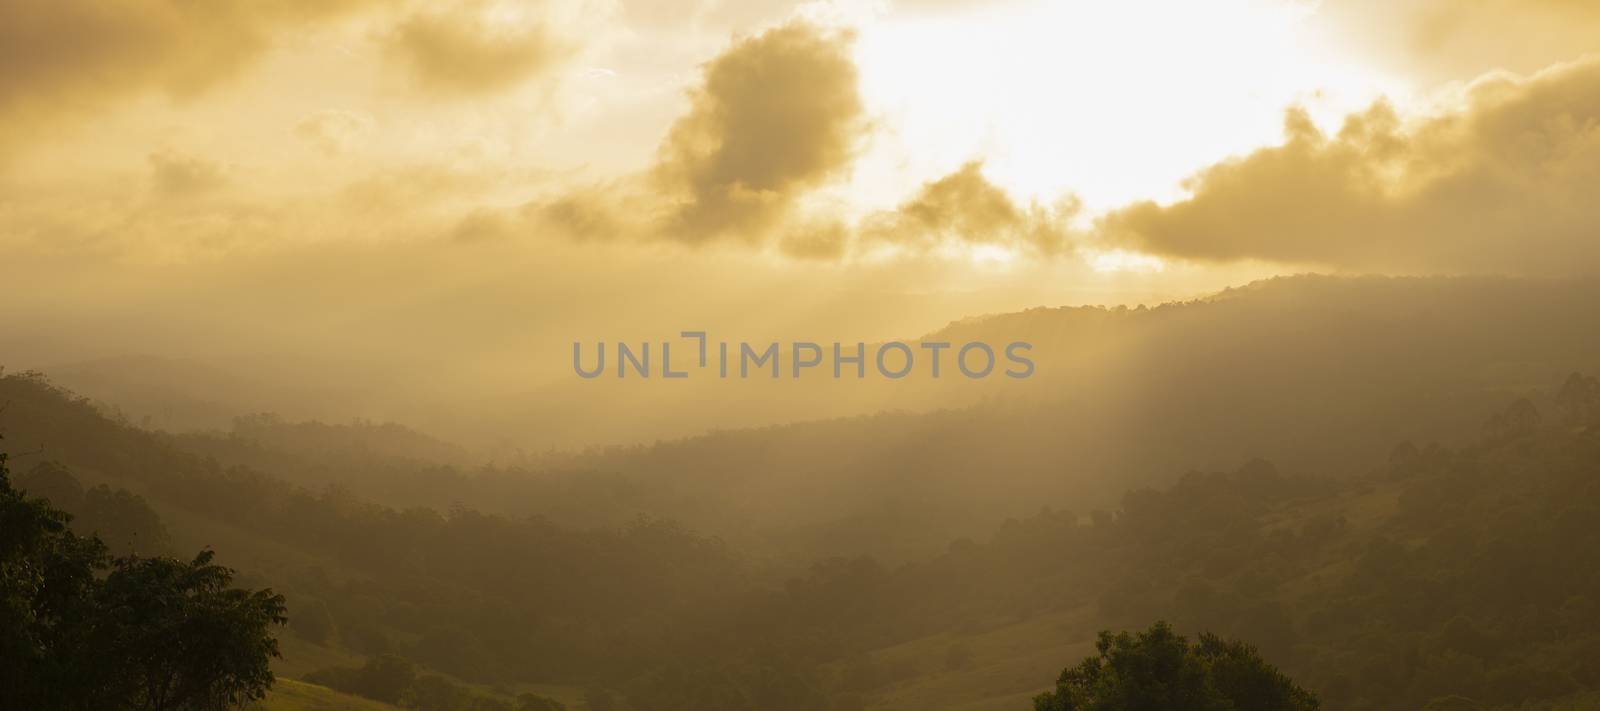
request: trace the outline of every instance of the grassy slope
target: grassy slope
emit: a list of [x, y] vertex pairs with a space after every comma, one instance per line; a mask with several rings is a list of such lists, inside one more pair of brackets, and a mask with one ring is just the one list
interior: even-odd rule
[[322, 686], [280, 677], [266, 699], [255, 707], [261, 711], [398, 711], [397, 707], [357, 696], [342, 693]]
[[[1030, 707], [1032, 696], [1046, 689], [1067, 663], [1093, 653], [1093, 630], [1089, 629], [1091, 609], [1079, 609], [1066, 612], [1054, 612], [981, 632], [963, 635], [940, 635], [909, 642], [874, 652], [876, 661], [907, 665], [921, 673], [881, 690], [872, 700], [873, 709], [958, 709], [962, 711], [1019, 711]], [[953, 668], [949, 661], [953, 646], [965, 648], [971, 661]]]

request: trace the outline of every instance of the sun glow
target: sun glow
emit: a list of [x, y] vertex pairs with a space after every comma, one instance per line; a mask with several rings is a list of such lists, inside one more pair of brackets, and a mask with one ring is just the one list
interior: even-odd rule
[[1280, 141], [1284, 108], [1300, 104], [1327, 125], [1380, 95], [1403, 98], [1408, 88], [1362, 65], [1339, 59], [1309, 31], [1305, 5], [1271, 0], [1224, 0], [1206, 3], [1134, 2], [974, 4], [969, 12], [885, 17], [863, 29], [858, 49], [863, 91], [872, 110], [894, 131], [878, 138], [859, 166], [853, 192], [881, 202], [894, 199], [893, 188], [933, 178], [977, 157], [985, 160], [984, 174], [1020, 196], [1048, 201], [1068, 191], [1081, 195], [1088, 210], [1098, 211], [1139, 199], [1171, 200], [1181, 196], [1181, 181], [1199, 168], [1226, 156]]

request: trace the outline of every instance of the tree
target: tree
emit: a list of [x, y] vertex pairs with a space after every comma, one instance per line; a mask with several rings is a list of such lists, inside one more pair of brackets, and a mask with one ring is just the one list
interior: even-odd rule
[[79, 654], [74, 653], [74, 630], [83, 629], [95, 582], [94, 571], [105, 566], [106, 552], [98, 540], [73, 536], [68, 526], [71, 517], [40, 500], [27, 498], [12, 486], [5, 453], [0, 452], [0, 685], [19, 708], [45, 708], [66, 706], [71, 694], [68, 687], [75, 671], [87, 667]]
[[18, 708], [121, 710], [216, 709], [262, 698], [273, 681], [269, 661], [279, 653], [270, 626], [285, 623], [283, 597], [271, 592], [231, 588], [233, 571], [213, 564], [211, 551], [203, 551], [188, 563], [168, 558], [108, 557], [100, 539], [79, 537], [69, 529], [70, 516], [37, 499], [30, 499], [12, 486], [4, 452], [0, 454], [0, 687]]
[[1035, 711], [1313, 711], [1321, 707], [1315, 696], [1299, 687], [1259, 656], [1255, 649], [1238, 641], [1228, 641], [1204, 633], [1197, 645], [1176, 634], [1166, 622], [1158, 622], [1148, 630], [1137, 634], [1101, 632], [1097, 645], [1098, 654], [1062, 671], [1054, 690], [1034, 697]]
[[273, 682], [269, 659], [278, 656], [277, 640], [270, 635], [270, 626], [285, 623], [283, 598], [267, 590], [232, 589], [233, 571], [212, 563], [213, 552], [205, 549], [189, 562], [168, 558], [119, 558], [95, 596], [95, 624], [88, 637], [97, 657], [105, 657], [106, 664], [97, 665], [96, 685], [112, 697], [107, 701], [142, 709], [225, 708], [263, 697]]

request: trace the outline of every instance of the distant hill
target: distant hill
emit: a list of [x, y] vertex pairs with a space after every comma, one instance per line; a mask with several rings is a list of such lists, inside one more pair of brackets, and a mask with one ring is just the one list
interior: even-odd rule
[[335, 482], [397, 506], [442, 500], [513, 515], [535, 514], [571, 525], [622, 524], [640, 513], [668, 517], [765, 552], [806, 556], [847, 550], [899, 558], [937, 552], [950, 538], [981, 535], [996, 519], [1031, 514], [1042, 502], [1070, 500], [1081, 510], [1112, 507], [1127, 488], [1169, 482], [1190, 468], [1223, 469], [1257, 456], [1305, 473], [1346, 475], [1381, 465], [1395, 441], [1459, 443], [1476, 431], [1483, 414], [1524, 393], [1534, 399], [1571, 371], [1600, 371], [1600, 331], [1584, 326], [1600, 318], [1600, 281], [1581, 279], [1332, 277], [1308, 275], [1263, 281], [1196, 300], [1144, 308], [1046, 308], [966, 319], [927, 336], [925, 340], [1033, 343], [1038, 369], [1033, 379], [966, 381], [948, 372], [942, 379], [835, 381], [828, 377], [798, 381], [576, 381], [522, 403], [473, 401], [484, 432], [517, 431], [531, 444], [562, 428], [628, 427], [646, 420], [672, 421], [679, 431], [722, 424], [714, 431], [645, 444], [540, 454], [499, 452], [498, 466], [481, 470], [447, 444], [424, 435], [363, 429], [317, 429], [323, 446], [272, 439], [321, 427], [284, 418], [267, 435], [194, 436], [183, 445], [227, 464], [245, 464], [311, 486]]
[[296, 419], [322, 419], [349, 420], [362, 413], [349, 411], [339, 406], [371, 400], [370, 388], [353, 384], [333, 385], [313, 368], [305, 368], [298, 381], [292, 382], [252, 371], [247, 362], [214, 363], [185, 358], [170, 358], [147, 355], [124, 355], [45, 365], [44, 369], [55, 382], [116, 410], [143, 426], [171, 431], [228, 430], [234, 418], [247, 413], [274, 412]]
[[[710, 708], [769, 709], [1015, 709], [1081, 655], [1097, 629], [1128, 629], [1166, 618], [1187, 634], [1205, 629], [1248, 640], [1333, 708], [1376, 711], [1472, 704], [1490, 711], [1591, 709], [1600, 689], [1592, 662], [1600, 645], [1594, 602], [1600, 599], [1600, 379], [1572, 374], [1480, 413], [1454, 446], [1397, 440], [1371, 468], [1313, 477], [1257, 459], [1226, 469], [1191, 471], [1169, 484], [1135, 488], [1099, 511], [1066, 497], [1040, 498], [1035, 513], [992, 523], [981, 535], [947, 540], [940, 551], [898, 562], [848, 554], [876, 530], [913, 530], [914, 516], [817, 541], [832, 552], [784, 560], [775, 576], [768, 558], [659, 520], [587, 529], [482, 513], [456, 504], [396, 510], [337, 488], [318, 494], [245, 466], [226, 466], [183, 450], [183, 439], [121, 423], [35, 376], [0, 377], [5, 443], [32, 487], [59, 464], [85, 483], [131, 489], [148, 500], [179, 550], [210, 543], [249, 585], [271, 585], [290, 599], [290, 654], [343, 658], [398, 653], [467, 682], [591, 689], [657, 711], [701, 711]], [[311, 705], [328, 699], [322, 692], [289, 683], [281, 698]], [[704, 510], [766, 502], [726, 500], [699, 503]], [[899, 471], [901, 485], [914, 492], [918, 469]], [[100, 530], [93, 507], [84, 507], [84, 530]], [[700, 446], [727, 452], [729, 444], [708, 437]]]
[[[820, 377], [720, 381], [707, 373], [685, 380], [603, 378], [585, 381], [570, 372], [564, 348], [554, 370], [531, 371], [519, 382], [477, 382], [467, 368], [411, 373], [397, 380], [346, 362], [223, 362], [122, 358], [48, 366], [53, 379], [94, 400], [115, 404], [134, 421], [168, 429], [227, 429], [234, 415], [273, 411], [289, 421], [397, 421], [504, 461], [517, 453], [678, 439], [721, 430], [894, 412], [926, 412], [990, 402], [1040, 403], [1054, 407], [1045, 424], [1073, 444], [1084, 467], [1125, 478], [1195, 465], [1227, 466], [1247, 456], [1268, 455], [1298, 465], [1332, 467], [1331, 457], [1370, 455], [1398, 436], [1436, 439], [1469, 423], [1461, 416], [1574, 371], [1600, 368], [1600, 335], [1582, 326], [1600, 316], [1600, 283], [1593, 279], [1470, 277], [1340, 277], [1308, 275], [1267, 280], [1187, 302], [1127, 307], [1071, 306], [967, 318], [930, 334], [883, 334], [883, 338], [1032, 343], [1037, 375], [1024, 381], [998, 377], [970, 382], [949, 370], [936, 382], [920, 369], [907, 380], [833, 380], [831, 366], [813, 369]], [[614, 335], [618, 338], [665, 338], [677, 331]], [[832, 340], [825, 334], [791, 334], [794, 339]]]
[[[1571, 371], [1600, 371], [1600, 331], [1582, 325], [1600, 317], [1600, 281], [1485, 278], [1343, 278], [1308, 276], [1269, 280], [1196, 301], [1136, 309], [1084, 307], [1036, 310], [965, 320], [927, 338], [955, 342], [1028, 340], [1040, 360], [1035, 378], [970, 387], [960, 381], [818, 384], [809, 389], [784, 391], [782, 404], [858, 389], [886, 395], [884, 402], [907, 410], [786, 425], [728, 430], [661, 443], [535, 458], [531, 469], [580, 472], [546, 477], [524, 495], [491, 497], [507, 510], [578, 520], [625, 517], [641, 510], [677, 518], [722, 535], [813, 553], [846, 545], [888, 556], [927, 553], [954, 537], [980, 535], [994, 519], [1029, 514], [1046, 501], [1071, 501], [1081, 510], [1111, 507], [1126, 488], [1165, 483], [1190, 468], [1222, 469], [1258, 456], [1305, 474], [1347, 475], [1382, 465], [1395, 441], [1461, 443], [1476, 433], [1484, 414], [1525, 393], [1536, 399]], [[944, 397], [977, 402], [929, 411]]]

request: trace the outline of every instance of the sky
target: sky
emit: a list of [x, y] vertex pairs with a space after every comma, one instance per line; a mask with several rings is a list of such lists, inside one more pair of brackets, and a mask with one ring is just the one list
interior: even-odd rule
[[1120, 3], [939, 0], [794, 3], [763, 0], [466, 2], [0, 0], [0, 326], [0, 354], [13, 369], [140, 353], [280, 374], [373, 373], [438, 390], [532, 387], [570, 377], [565, 358], [574, 339], [650, 338], [696, 327], [743, 338], [909, 339], [960, 318], [1045, 305], [1156, 303], [1195, 296], [1277, 274], [1328, 273], [1557, 275], [1592, 272], [1600, 250], [1600, 54], [1600, 5], [1579, 0], [1236, 0]]

